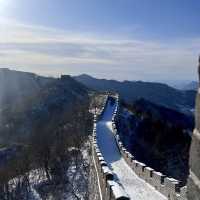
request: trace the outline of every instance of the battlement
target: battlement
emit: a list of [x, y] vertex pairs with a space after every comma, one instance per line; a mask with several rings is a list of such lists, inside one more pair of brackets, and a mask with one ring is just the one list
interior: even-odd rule
[[107, 101], [107, 97], [102, 108], [99, 112], [94, 115], [94, 119], [93, 134], [92, 148], [94, 164], [96, 169], [97, 177], [99, 181], [100, 190], [101, 196], [103, 200], [130, 200], [130, 199], [122, 187], [114, 180], [114, 176], [112, 172], [108, 166], [98, 146], [96, 138], [96, 122], [101, 119], [102, 114], [103, 115]]
[[[170, 200], [186, 200], [187, 187], [180, 187], [180, 183], [176, 180], [168, 177], [161, 173], [156, 171], [143, 163], [137, 161], [133, 155], [124, 147], [117, 130], [116, 124], [115, 123], [117, 119], [119, 112], [119, 96], [115, 96], [117, 105], [112, 118], [112, 128], [116, 143], [122, 156], [127, 163], [131, 168], [140, 178], [144, 180], [165, 196]], [[108, 96], [104, 103], [102, 108], [99, 112], [94, 115], [93, 140], [92, 144], [94, 161], [97, 171], [97, 176], [99, 180], [100, 187], [101, 189], [102, 199], [111, 200], [123, 199], [127, 200], [130, 199], [124, 190], [119, 183], [114, 180], [114, 176], [112, 172], [108, 166], [98, 146], [96, 134], [96, 122], [101, 119], [108, 101]]]
[[119, 97], [116, 97], [117, 106], [113, 115], [112, 120], [112, 124], [113, 132], [115, 136], [115, 139], [121, 154], [127, 163], [137, 175], [148, 183], [165, 196], [170, 200], [186, 200], [186, 196], [187, 188], [186, 186], [181, 188], [180, 185], [179, 181], [168, 177], [162, 173], [158, 172], [142, 163], [136, 160], [135, 159], [134, 155], [133, 155], [129, 152], [127, 150], [123, 145], [122, 141], [120, 139], [119, 135], [117, 131], [116, 124], [115, 125], [119, 112]]

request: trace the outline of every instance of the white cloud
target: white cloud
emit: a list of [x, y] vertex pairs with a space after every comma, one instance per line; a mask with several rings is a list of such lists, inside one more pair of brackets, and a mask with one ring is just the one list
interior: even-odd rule
[[106, 38], [95, 35], [91, 35], [87, 33], [75, 33], [46, 27], [25, 25], [11, 20], [0, 19], [0, 67], [13, 67], [17, 69], [21, 69], [31, 71], [38, 73], [56, 75], [60, 73], [68, 73], [75, 74], [86, 72], [98, 76], [104, 76], [107, 78], [130, 79], [144, 79], [148, 80], [159, 79], [191, 79], [195, 78], [197, 57], [200, 46], [200, 39], [181, 39], [178, 41], [170, 41], [166, 42], [139, 40], [140, 39], [119, 39], [111, 35]]

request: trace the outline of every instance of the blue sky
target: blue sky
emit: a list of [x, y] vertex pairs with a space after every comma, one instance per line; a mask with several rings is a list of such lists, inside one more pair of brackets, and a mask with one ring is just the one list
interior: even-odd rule
[[122, 80], [126, 79], [133, 80], [147, 80], [151, 81], [168, 80], [191, 80], [196, 79], [196, 75], [197, 57], [200, 52], [200, 28], [199, 24], [200, 18], [200, 1], [196, 0], [84, 0], [0, 0], [0, 67], [8, 67], [20, 70], [32, 71], [40, 74], [56, 76], [62, 73], [76, 75], [74, 74], [88, 73], [97, 77], [102, 77]]

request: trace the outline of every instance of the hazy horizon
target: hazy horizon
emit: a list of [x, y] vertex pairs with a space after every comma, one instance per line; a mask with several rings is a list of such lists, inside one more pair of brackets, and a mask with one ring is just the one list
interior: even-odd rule
[[[161, 83], [166, 84], [172, 87], [179, 88], [179, 87], [182, 88], [182, 86], [189, 84], [193, 82], [197, 82], [197, 80], [151, 80], [143, 80], [137, 79], [139, 80], [129, 79], [125, 79], [121, 80], [113, 78], [107, 78], [104, 76], [96, 76], [88, 73], [76, 74], [69, 74], [63, 73], [56, 75], [53, 76], [53, 75], [44, 74], [36, 73], [32, 71], [27, 71], [19, 70], [12, 68], [4, 68], [7, 69], [16, 71], [21, 72], [33, 73], [37, 75], [47, 77], [58, 78], [62, 76], [63, 75], [69, 75], [73, 77], [79, 76], [82, 75], [87, 75], [96, 79], [101, 79], [112, 80], [121, 82], [128, 81], [140, 81], [144, 82]], [[0, 68], [0, 69], [4, 69], [2, 68]]]

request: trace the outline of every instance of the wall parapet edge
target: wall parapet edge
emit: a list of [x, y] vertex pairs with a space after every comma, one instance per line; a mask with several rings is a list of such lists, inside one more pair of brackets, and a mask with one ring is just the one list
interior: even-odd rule
[[101, 198], [102, 196], [102, 200], [130, 200], [130, 199], [123, 188], [114, 180], [114, 176], [112, 172], [108, 166], [98, 146], [97, 140], [96, 137], [96, 124], [101, 118], [105, 110], [108, 100], [108, 96], [106, 96], [105, 100], [101, 109], [99, 112], [94, 114], [93, 126], [92, 145], [92, 152], [94, 159], [94, 165], [96, 166], [97, 172], [97, 178], [99, 179]]
[[113, 115], [112, 121], [112, 125], [113, 131], [117, 145], [122, 156], [127, 163], [136, 174], [142, 179], [152, 186], [158, 191], [168, 198], [170, 200], [186, 200], [187, 186], [181, 187], [179, 181], [172, 178], [168, 177], [161, 173], [156, 171], [150, 167], [145, 165], [145, 164], [138, 161], [134, 159], [136, 157], [130, 153], [123, 145], [123, 143], [120, 139], [117, 128], [116, 123], [117, 119], [119, 116], [119, 95], [116, 95], [116, 103], [117, 105]]

